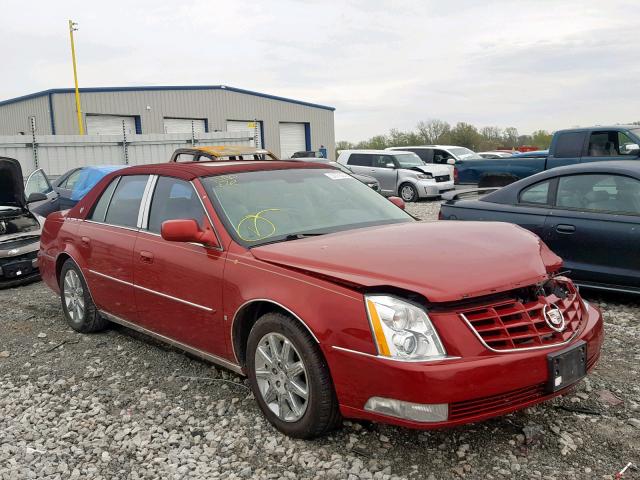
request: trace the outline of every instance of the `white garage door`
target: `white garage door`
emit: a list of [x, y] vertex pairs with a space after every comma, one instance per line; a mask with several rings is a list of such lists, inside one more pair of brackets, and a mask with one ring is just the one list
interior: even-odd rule
[[86, 130], [88, 135], [122, 135], [123, 131], [123, 121], [124, 123], [124, 128], [127, 134], [136, 134], [135, 119], [133, 116], [102, 115], [86, 114]]
[[290, 158], [292, 154], [298, 151], [306, 151], [305, 126], [303, 123], [280, 123], [280, 150], [281, 158], [286, 159]]
[[257, 129], [257, 142], [254, 142], [254, 146], [258, 148], [263, 148], [262, 142], [262, 138], [261, 123], [258, 121], [247, 121], [227, 120], [227, 131], [232, 132], [243, 132], [250, 131], [255, 140]]
[[186, 133], [191, 134], [192, 130], [192, 123], [193, 125], [193, 129], [195, 133], [205, 133], [206, 129], [205, 120], [203, 119], [168, 118], [164, 118], [164, 133]]

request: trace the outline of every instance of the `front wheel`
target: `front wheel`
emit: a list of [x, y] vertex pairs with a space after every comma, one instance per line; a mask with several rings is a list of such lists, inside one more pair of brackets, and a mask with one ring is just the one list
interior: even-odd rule
[[399, 194], [402, 199], [406, 202], [415, 202], [418, 198], [418, 192], [416, 188], [412, 184], [408, 183], [405, 183], [400, 186], [399, 190]]
[[320, 349], [311, 336], [299, 322], [284, 314], [272, 312], [264, 315], [256, 322], [249, 335], [247, 350], [247, 368], [252, 391], [264, 415], [278, 430], [292, 437], [308, 439], [321, 435], [332, 429], [339, 423], [340, 417], [337, 400], [328, 368]]

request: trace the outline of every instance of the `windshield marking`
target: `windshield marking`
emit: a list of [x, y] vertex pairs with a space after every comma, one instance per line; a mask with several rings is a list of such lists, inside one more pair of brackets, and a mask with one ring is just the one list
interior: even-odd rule
[[[264, 213], [269, 212], [277, 212], [281, 209], [272, 208], [266, 209], [260, 211], [255, 214], [249, 214], [241, 219], [236, 228], [236, 232], [241, 239], [248, 242], [253, 242], [271, 237], [276, 233], [277, 229], [274, 223], [263, 216]], [[253, 224], [248, 225], [247, 228], [250, 233], [254, 233], [257, 238], [253, 239], [244, 237], [240, 231], [244, 223], [253, 221]], [[263, 234], [258, 226], [258, 222], [259, 220], [266, 224], [266, 230], [271, 230]]]

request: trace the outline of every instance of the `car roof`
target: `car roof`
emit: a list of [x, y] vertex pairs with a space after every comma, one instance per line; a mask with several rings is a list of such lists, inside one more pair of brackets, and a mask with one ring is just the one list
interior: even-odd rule
[[272, 153], [265, 149], [250, 146], [234, 145], [224, 145], [220, 146], [204, 146], [181, 148], [178, 150], [183, 151], [190, 151], [206, 153], [213, 156], [220, 157], [244, 155], [264, 154], [268, 154]]
[[620, 161], [611, 161], [591, 162], [575, 164], [567, 166], [553, 168], [549, 170], [527, 177], [499, 189], [482, 197], [481, 201], [494, 203], [509, 204], [516, 202], [519, 191], [523, 188], [551, 178], [574, 174], [598, 173], [628, 175], [640, 179], [640, 163], [636, 160], [622, 160]]
[[600, 125], [585, 127], [577, 127], [575, 128], [558, 130], [556, 133], [563, 132], [561, 133], [570, 132], [576, 132], [596, 130], [621, 130], [636, 129], [640, 129], [640, 125], [625, 124], [623, 125]]
[[124, 170], [114, 172], [109, 175], [113, 177], [121, 175], [148, 175], [155, 174], [175, 177], [187, 180], [191, 180], [197, 177], [256, 171], [315, 168], [327, 168], [327, 165], [314, 162], [304, 162], [285, 160], [237, 160], [235, 161], [210, 161], [188, 162], [172, 162], [132, 166]]

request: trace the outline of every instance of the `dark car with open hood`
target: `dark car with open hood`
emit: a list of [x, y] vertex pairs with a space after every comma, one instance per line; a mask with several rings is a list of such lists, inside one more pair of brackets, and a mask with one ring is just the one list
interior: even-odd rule
[[[49, 200], [45, 193], [33, 192], [28, 199], [25, 195], [25, 186], [21, 167], [18, 161], [10, 158], [0, 157], [0, 288], [6, 288], [39, 279], [37, 260], [41, 230], [44, 219], [30, 210], [29, 206], [37, 206]], [[32, 177], [33, 181], [37, 181], [38, 175]], [[34, 174], [42, 171], [38, 170]]]

